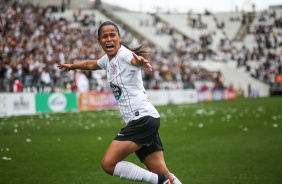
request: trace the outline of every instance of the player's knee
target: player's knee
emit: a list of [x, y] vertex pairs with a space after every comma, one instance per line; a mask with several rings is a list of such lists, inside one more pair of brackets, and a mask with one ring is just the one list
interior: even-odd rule
[[108, 160], [104, 159], [103, 159], [101, 163], [101, 165], [104, 171], [109, 174], [112, 175], [113, 175], [115, 167], [116, 164], [113, 163]]

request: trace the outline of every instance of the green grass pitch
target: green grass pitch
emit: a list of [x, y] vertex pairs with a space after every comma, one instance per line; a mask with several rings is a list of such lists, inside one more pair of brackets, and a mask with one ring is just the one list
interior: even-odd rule
[[[185, 184], [282, 184], [282, 98], [273, 98], [249, 99], [242, 99], [231, 101], [179, 105], [157, 106], [161, 116], [161, 124], [160, 133], [165, 149], [165, 157], [167, 165], [174, 174]], [[100, 162], [107, 147], [118, 132], [125, 125], [117, 109], [112, 110], [106, 110], [35, 115], [0, 118], [0, 184], [91, 184], [95, 183], [106, 184], [136, 183], [107, 175], [100, 167]], [[133, 153], [127, 160], [144, 167]]]

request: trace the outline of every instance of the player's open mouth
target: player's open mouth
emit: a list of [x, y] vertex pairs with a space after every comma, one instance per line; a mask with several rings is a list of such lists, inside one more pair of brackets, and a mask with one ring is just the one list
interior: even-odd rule
[[107, 44], [106, 47], [107, 52], [108, 51], [112, 51], [114, 48], [114, 44]]

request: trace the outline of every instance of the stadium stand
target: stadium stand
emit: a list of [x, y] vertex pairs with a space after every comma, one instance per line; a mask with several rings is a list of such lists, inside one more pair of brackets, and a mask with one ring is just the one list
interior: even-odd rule
[[231, 40], [235, 39], [236, 35], [238, 32], [241, 26], [241, 13], [239, 12], [221, 12], [219, 13], [214, 13], [214, 17], [216, 22], [217, 22], [217, 28], [222, 30], [225, 32], [226, 36], [229, 40]]
[[144, 37], [145, 37], [155, 45], [159, 47], [163, 50], [165, 51], [169, 51], [169, 43], [171, 42], [171, 38], [172, 37], [167, 34], [164, 32], [170, 28], [165, 27], [165, 25], [160, 22], [155, 22], [154, 17], [153, 17], [148, 14], [139, 13], [133, 12], [117, 11], [113, 11], [113, 16], [117, 17], [121, 20], [126, 20], [126, 24], [130, 26], [130, 27], [134, 27], [136, 31]]
[[[247, 14], [243, 12], [234, 12], [195, 14], [191, 13], [185, 14], [150, 14], [130, 11], [104, 4], [98, 8], [88, 1], [63, 1], [23, 0], [24, 4], [16, 1], [1, 1], [0, 5], [3, 12], [1, 18], [2, 27], [0, 27], [1, 34], [0, 83], [2, 92], [12, 91], [13, 82], [18, 78], [23, 84], [23, 90], [40, 92], [47, 91], [70, 91], [75, 88], [76, 76], [85, 75], [90, 84], [90, 90], [107, 90], [104, 72], [78, 72], [60, 73], [56, 68], [57, 62], [78, 62], [82, 60], [99, 58], [103, 53], [99, 48], [96, 38], [97, 29], [100, 23], [105, 20], [112, 20], [117, 23], [121, 30], [123, 42], [131, 46], [142, 44], [149, 48], [154, 69], [153, 73], [144, 72], [145, 88], [156, 89], [162, 88], [167, 89], [193, 88], [200, 89], [204, 85], [211, 89], [217, 86], [224, 88], [232, 84], [236, 88], [247, 92], [250, 82], [253, 88], [259, 89], [262, 96], [268, 96], [269, 88], [279, 90], [281, 89], [281, 81], [276, 81], [277, 76], [281, 75], [281, 13], [281, 8], [274, 8], [261, 12], [252, 13], [251, 21], [244, 22]], [[238, 34], [242, 29], [246, 29], [247, 33], [241, 36], [243, 41], [238, 40]], [[266, 34], [271, 35], [269, 40], [271, 44], [269, 48]]]

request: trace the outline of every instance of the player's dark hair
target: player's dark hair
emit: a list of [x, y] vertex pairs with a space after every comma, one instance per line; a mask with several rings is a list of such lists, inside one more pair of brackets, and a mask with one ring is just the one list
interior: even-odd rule
[[[149, 54], [145, 47], [142, 45], [138, 46], [134, 48], [131, 48], [127, 46], [127, 45], [121, 42], [121, 46], [122, 45], [136, 54], [143, 57], [147, 59]], [[120, 33], [119, 29], [115, 23], [110, 21], [106, 21], [102, 23], [98, 29], [98, 40], [100, 40], [100, 31], [103, 26], [111, 25], [115, 27], [119, 36], [121, 36]]]

